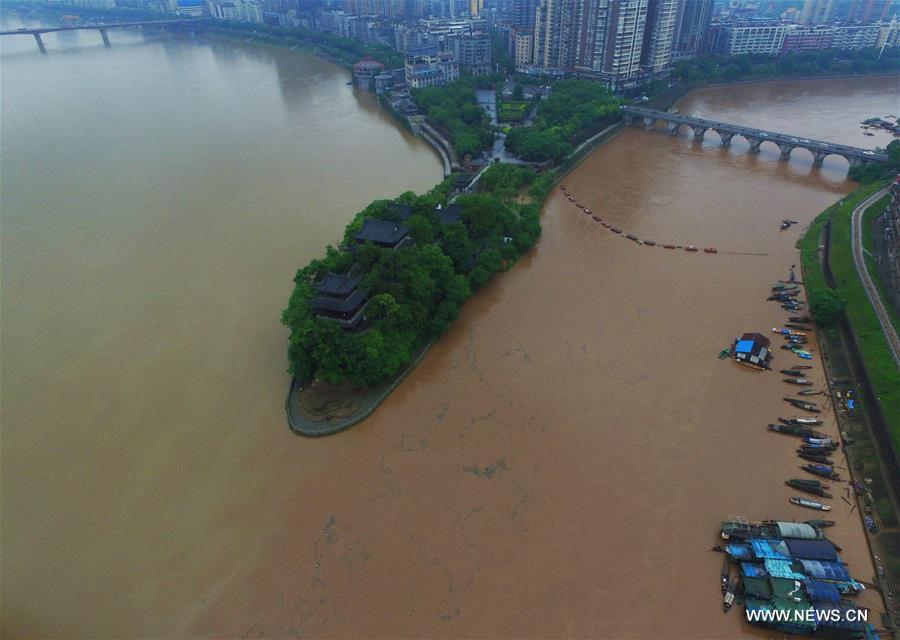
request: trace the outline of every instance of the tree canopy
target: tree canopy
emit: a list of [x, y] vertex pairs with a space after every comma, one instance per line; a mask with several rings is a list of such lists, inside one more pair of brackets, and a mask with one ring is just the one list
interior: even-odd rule
[[539, 104], [535, 122], [532, 126], [514, 128], [508, 134], [506, 145], [509, 150], [526, 160], [537, 161], [551, 160], [559, 162], [572, 150], [574, 141], [584, 132], [618, 116], [619, 100], [601, 84], [584, 80], [563, 80], [553, 84], [551, 94]]
[[477, 103], [476, 94], [476, 78], [462, 78], [454, 82], [446, 85], [427, 87], [411, 91], [411, 94], [418, 107], [424, 111], [429, 121], [447, 135], [458, 156], [477, 156], [493, 143], [494, 135], [487, 114]]
[[709, 56], [676, 62], [673, 66], [672, 77], [691, 84], [717, 82], [766, 77], [783, 77], [888, 72], [900, 71], [900, 48], [885, 48], [883, 54], [876, 48], [849, 51], [828, 49], [788, 53], [780, 56], [753, 54], [733, 56]]
[[[299, 269], [294, 279], [295, 287], [281, 321], [291, 330], [288, 347], [289, 372], [302, 379], [314, 378], [331, 383], [349, 382], [366, 387], [378, 383], [407, 364], [421, 344], [447, 330], [472, 290], [484, 284], [494, 273], [509, 266], [535, 243], [540, 233], [539, 204], [517, 206], [490, 192], [458, 197], [461, 221], [443, 225], [434, 207], [446, 205], [447, 181], [421, 197], [407, 191], [394, 201], [375, 201], [358, 214], [347, 227], [340, 247], [328, 247], [324, 256]], [[365, 274], [360, 285], [369, 291], [370, 298], [366, 312], [366, 325], [358, 332], [345, 331], [333, 320], [317, 316], [310, 303], [316, 295], [316, 284], [328, 273], [346, 273]], [[400, 210], [395, 204], [410, 206], [403, 224], [410, 227], [416, 245], [391, 250], [368, 244], [357, 246], [353, 237], [368, 218], [399, 221]], [[513, 180], [522, 188], [534, 181], [534, 172], [522, 169]], [[488, 181], [507, 186], [511, 178], [500, 180], [490, 176]], [[509, 190], [498, 189], [505, 196]]]

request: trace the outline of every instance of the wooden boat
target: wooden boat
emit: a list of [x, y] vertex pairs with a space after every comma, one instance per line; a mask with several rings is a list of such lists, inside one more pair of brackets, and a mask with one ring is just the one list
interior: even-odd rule
[[804, 523], [819, 529], [824, 528], [831, 527], [835, 525], [835, 521], [829, 520], [815, 519], [805, 521]]
[[827, 505], [800, 497], [790, 497], [790, 502], [796, 505], [811, 509], [823, 511], [830, 511], [831, 507]]
[[809, 316], [791, 316], [787, 319], [791, 322], [802, 323], [811, 323], [812, 321]]
[[792, 384], [804, 386], [811, 386], [813, 385], [812, 381], [802, 377], [800, 378], [784, 378], [783, 381]]
[[718, 252], [717, 249], [710, 247], [706, 247], [708, 248], [704, 248], [704, 252], [710, 254], [714, 254]]
[[785, 375], [799, 377], [803, 377], [805, 374], [801, 371], [797, 369], [783, 369], [779, 371]]
[[685, 251], [692, 252], [696, 252], [698, 251], [697, 247], [696, 247], [692, 245], [689, 245], [684, 247]]
[[735, 600], [738, 584], [737, 578], [730, 579], [724, 596], [723, 607], [724, 612], [728, 612], [733, 605]]
[[622, 232], [622, 230], [614, 227], [611, 227], [612, 232], [619, 234], [623, 233]]
[[584, 208], [584, 212], [587, 214], [592, 214], [592, 213], [591, 209], [587, 208]]
[[790, 291], [795, 290], [800, 288], [796, 283], [778, 283], [772, 287], [772, 291]]
[[631, 234], [626, 234], [626, 238], [630, 240], [637, 241], [639, 241], [639, 239], [635, 236]]
[[830, 465], [834, 463], [828, 455], [823, 455], [812, 453], [799, 453], [798, 456], [802, 459], [819, 464]]
[[800, 370], [809, 370], [815, 368], [811, 365], [795, 364], [792, 368]]
[[721, 571], [721, 587], [723, 595], [727, 592], [730, 574], [730, 567], [729, 562], [727, 554], [723, 561], [723, 565]]
[[675, 249], [676, 247], [675, 245], [669, 244], [663, 244], [663, 247], [666, 249]]
[[834, 480], [840, 480], [840, 476], [836, 473], [832, 467], [826, 465], [812, 464], [806, 464], [808, 465], [801, 466], [800, 469], [817, 476], [828, 478]]
[[597, 216], [592, 216], [592, 219], [597, 222], [602, 222], [601, 218]]
[[826, 490], [830, 489], [830, 485], [820, 480], [816, 479], [797, 478], [793, 478], [791, 482], [796, 483], [789, 486], [800, 486], [798, 485], [809, 486], [819, 488]]
[[823, 424], [823, 420], [816, 417], [801, 417], [787, 418], [780, 417], [779, 420], [786, 424], [792, 424], [804, 426], [815, 426]]
[[574, 197], [570, 196], [568, 196], [568, 200], [574, 203], [577, 200]]
[[605, 228], [610, 228], [611, 225], [609, 223], [605, 222], [601, 222], [602, 226]]
[[789, 397], [783, 397], [783, 400], [800, 409], [814, 413], [820, 413], [820, 410], [816, 404], [809, 402], [804, 401], [800, 399]]
[[837, 449], [837, 444], [832, 442], [824, 443], [816, 443], [810, 442], [803, 444], [797, 449], [798, 453], [803, 452], [808, 453], [829, 454]]
[[648, 246], [656, 246], [656, 242], [651, 240], [646, 240], [642, 242]]
[[810, 494], [829, 499], [833, 498], [833, 496], [825, 491], [821, 487], [817, 487], [812, 485], [802, 484], [799, 481], [789, 480], [784, 483], [793, 488]]
[[787, 425], [770, 423], [768, 426], [769, 430], [779, 433], [800, 437], [818, 437], [824, 435], [810, 428], [799, 425]]
[[798, 395], [809, 396], [820, 395], [824, 394], [824, 390], [817, 390], [808, 389], [804, 390], [798, 391]]

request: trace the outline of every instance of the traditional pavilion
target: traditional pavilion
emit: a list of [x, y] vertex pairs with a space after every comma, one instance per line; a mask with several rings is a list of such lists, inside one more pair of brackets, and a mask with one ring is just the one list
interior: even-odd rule
[[740, 338], [736, 339], [733, 348], [733, 357], [740, 363], [760, 368], [769, 369], [769, 362], [772, 358], [769, 339], [758, 333], [745, 333]]
[[457, 204], [450, 204], [444, 207], [439, 204], [435, 209], [435, 211], [442, 225], [448, 225], [463, 221], [462, 220], [461, 215], [461, 207]]
[[409, 228], [398, 223], [374, 219], [366, 219], [362, 229], [353, 236], [357, 243], [370, 242], [383, 248], [395, 249], [415, 243], [409, 235]]
[[326, 318], [337, 321], [342, 328], [353, 331], [359, 328], [365, 319], [365, 311], [368, 305], [370, 297], [369, 291], [358, 286], [363, 276], [352, 276], [329, 273], [316, 285], [317, 295], [311, 302], [312, 308], [318, 317]]

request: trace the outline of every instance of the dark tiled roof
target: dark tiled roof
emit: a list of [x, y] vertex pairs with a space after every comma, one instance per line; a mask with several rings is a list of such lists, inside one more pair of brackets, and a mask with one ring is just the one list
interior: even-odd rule
[[413, 211], [413, 206], [406, 204], [392, 203], [388, 206], [388, 210], [392, 213], [396, 214], [400, 220], [406, 220], [412, 215]]
[[437, 212], [441, 224], [446, 225], [452, 224], [461, 221], [461, 207], [456, 204], [451, 204], [442, 208], [436, 209], [436, 214]]
[[317, 291], [323, 295], [329, 296], [344, 297], [353, 291], [361, 280], [361, 276], [350, 276], [328, 273], [316, 286]]
[[388, 246], [394, 246], [404, 238], [409, 232], [409, 228], [393, 222], [371, 219], [366, 219], [362, 228], [354, 237], [357, 242], [363, 242], [367, 241]]
[[338, 298], [319, 295], [311, 301], [312, 307], [317, 311], [326, 311], [340, 313], [349, 313], [356, 309], [368, 298], [369, 292], [362, 289], [355, 289], [350, 295], [345, 298]]

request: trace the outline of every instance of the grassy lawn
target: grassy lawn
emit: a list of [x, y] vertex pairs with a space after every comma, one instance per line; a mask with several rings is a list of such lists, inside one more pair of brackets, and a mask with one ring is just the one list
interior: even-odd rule
[[878, 321], [856, 273], [852, 255], [851, 238], [851, 212], [856, 205], [881, 187], [883, 182], [862, 187], [843, 199], [843, 204], [834, 204], [817, 217], [801, 241], [801, 249], [804, 278], [809, 289], [825, 287], [824, 278], [818, 264], [818, 246], [822, 229], [828, 218], [832, 217], [831, 252], [831, 266], [836, 282], [838, 291], [846, 304], [846, 314], [856, 336], [874, 392], [878, 398], [895, 446], [900, 451], [900, 372], [894, 362]]
[[499, 106], [498, 111], [498, 120], [501, 122], [520, 122], [525, 119], [529, 110], [530, 103], [525, 101], [502, 101]]

